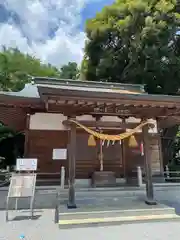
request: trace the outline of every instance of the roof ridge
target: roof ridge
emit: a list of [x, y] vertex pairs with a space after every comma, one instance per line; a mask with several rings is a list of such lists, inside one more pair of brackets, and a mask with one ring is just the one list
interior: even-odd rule
[[87, 81], [78, 80], [66, 79], [51, 78], [41, 77], [34, 77], [33, 80], [34, 84], [52, 85], [63, 86], [61, 85], [68, 86], [66, 85], [70, 86], [85, 87], [90, 88], [94, 87], [95, 88], [113, 89], [120, 90], [127, 90], [131, 91], [140, 92], [140, 93], [145, 92], [143, 84], [131, 84], [121, 83], [105, 82]]

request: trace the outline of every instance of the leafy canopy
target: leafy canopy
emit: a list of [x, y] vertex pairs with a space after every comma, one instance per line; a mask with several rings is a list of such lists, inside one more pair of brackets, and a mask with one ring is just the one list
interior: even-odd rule
[[10, 90], [16, 91], [20, 90], [25, 86], [23, 85], [31, 80], [31, 76], [38, 76], [47, 77], [45, 76], [54, 77], [58, 77], [60, 73], [59, 73], [58, 69], [57, 69], [49, 64], [42, 64], [39, 59], [36, 59], [30, 55], [21, 53], [18, 49], [5, 49], [5, 47], [1, 53], [0, 51], [0, 90], [12, 91]]
[[87, 21], [86, 28], [87, 39], [85, 49], [85, 53], [81, 68], [82, 73], [85, 78], [89, 80], [104, 81], [145, 84], [148, 92], [153, 93], [173, 94], [176, 93], [180, 85], [180, 38], [178, 34], [180, 23], [180, 15], [177, 11], [176, 0], [117, 0], [112, 5], [106, 7], [92, 19]]
[[64, 65], [61, 67], [61, 71], [60, 76], [62, 79], [74, 79], [74, 80], [78, 78], [79, 76], [79, 71], [78, 66], [76, 62], [70, 62], [66, 65]]
[[27, 54], [22, 53], [17, 49], [8, 49], [4, 48], [0, 53], [0, 90], [9, 91], [18, 91], [22, 89], [26, 83], [30, 82], [32, 76], [47, 77], [52, 77], [68, 79], [75, 79], [79, 76], [78, 74], [79, 72], [77, 64], [73, 62], [70, 62], [66, 65], [64, 65], [59, 69], [49, 64], [44, 64], [38, 59], [34, 57]]

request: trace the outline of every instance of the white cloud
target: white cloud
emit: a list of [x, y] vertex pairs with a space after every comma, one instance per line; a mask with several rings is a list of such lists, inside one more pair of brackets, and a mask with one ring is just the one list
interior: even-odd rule
[[77, 28], [81, 22], [81, 18], [80, 13], [84, 6], [89, 0], [1, 0], [3, 6], [10, 12], [15, 13], [18, 17], [18, 25], [13, 19], [9, 19], [9, 22], [0, 24], [0, 46], [14, 47], [18, 47], [21, 51], [32, 54], [41, 59], [42, 61], [49, 62], [54, 65], [59, 66], [70, 61], [77, 61], [79, 64], [82, 59], [85, 36], [84, 32], [80, 32]]

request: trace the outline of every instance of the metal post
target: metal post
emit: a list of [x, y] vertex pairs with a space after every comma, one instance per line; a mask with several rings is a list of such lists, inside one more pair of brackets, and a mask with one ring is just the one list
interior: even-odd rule
[[137, 166], [137, 176], [138, 182], [138, 186], [141, 187], [143, 183], [142, 178], [142, 171], [140, 166]]
[[16, 198], [15, 201], [15, 209], [17, 212], [18, 206], [18, 198]]
[[60, 186], [61, 184], [61, 189], [64, 189], [65, 181], [65, 168], [63, 165], [61, 168], [61, 181]]
[[10, 172], [10, 166], [7, 166], [6, 169], [9, 174]]
[[56, 225], [59, 221], [59, 195], [57, 191], [56, 193], [56, 198], [55, 209], [54, 222]]
[[168, 165], [165, 166], [166, 174], [166, 178], [169, 179], [170, 178], [169, 169]]

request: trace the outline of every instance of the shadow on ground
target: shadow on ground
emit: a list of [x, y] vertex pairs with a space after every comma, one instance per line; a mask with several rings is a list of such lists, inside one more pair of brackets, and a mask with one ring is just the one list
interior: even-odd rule
[[32, 217], [30, 216], [17, 216], [13, 218], [10, 220], [8, 221], [17, 221], [30, 220], [37, 220], [42, 216], [40, 215], [36, 215]]
[[180, 215], [180, 202], [176, 201], [166, 200], [160, 200], [162, 201], [158, 201], [161, 203], [168, 206], [169, 207], [171, 207], [175, 209], [175, 213], [178, 215]]

